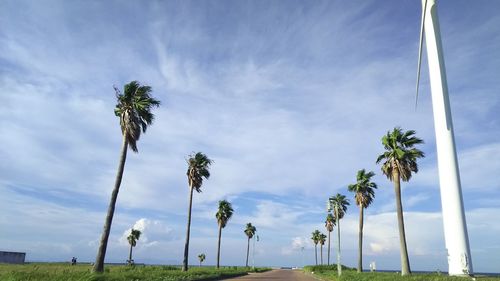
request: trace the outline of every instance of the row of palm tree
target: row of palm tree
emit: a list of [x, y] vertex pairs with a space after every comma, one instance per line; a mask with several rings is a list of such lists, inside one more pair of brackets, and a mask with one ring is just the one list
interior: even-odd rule
[[[103, 272], [105, 256], [116, 203], [123, 175], [127, 154], [129, 148], [134, 152], [138, 152], [137, 143], [141, 136], [154, 121], [154, 116], [152, 109], [159, 106], [160, 102], [151, 96], [152, 88], [136, 81], [132, 81], [124, 86], [123, 94], [118, 88], [114, 87], [117, 100], [114, 112], [119, 119], [122, 136], [122, 145], [117, 173], [106, 216], [98, 250], [93, 268], [93, 272]], [[394, 183], [400, 242], [401, 270], [402, 275], [411, 274], [405, 235], [400, 180], [409, 181], [413, 173], [418, 172], [417, 159], [424, 157], [424, 153], [413, 146], [424, 142], [415, 136], [415, 131], [411, 130], [404, 132], [401, 128], [396, 127], [382, 138], [382, 143], [386, 151], [377, 157], [376, 163], [382, 163], [382, 171], [387, 178]], [[209, 168], [213, 161], [199, 151], [198, 153], [189, 156], [187, 173], [189, 188], [189, 199], [188, 216], [183, 264], [183, 271], [188, 270], [188, 260], [193, 191], [201, 192], [202, 180], [210, 177]], [[362, 272], [362, 250], [363, 210], [373, 201], [375, 184], [369, 182], [374, 173], [360, 170], [357, 176], [356, 184], [349, 185], [349, 191], [355, 192], [355, 201], [360, 208], [358, 272]], [[338, 194], [329, 198], [329, 211], [333, 211], [334, 219], [338, 227], [337, 267], [340, 276], [341, 272], [340, 261], [340, 220], [344, 215], [349, 204], [344, 195]], [[249, 243], [254, 234], [256, 229], [249, 223], [244, 231], [248, 238], [246, 266], [248, 266]], [[216, 213], [219, 226], [218, 264], [220, 256], [220, 245], [221, 231], [231, 216], [224, 222], [225, 217], [220, 213], [221, 220]], [[326, 227], [329, 233], [334, 224], [332, 219], [327, 217]]]
[[347, 210], [347, 206], [350, 204], [348, 200], [344, 195], [337, 193], [336, 195], [329, 198], [328, 203], [328, 212], [332, 211], [337, 225], [337, 235], [338, 233], [337, 242], [337, 268], [338, 274], [340, 277], [342, 269], [341, 264], [340, 233], [340, 221], [344, 216]]
[[[220, 255], [221, 235], [221, 231], [225, 226], [230, 217], [232, 216], [233, 210], [230, 203], [225, 200], [221, 200], [223, 201], [219, 201], [219, 209], [216, 214], [217, 219], [219, 227], [218, 244], [217, 259], [217, 263], [216, 267], [220, 269]], [[246, 265], [248, 268], [248, 263], [249, 251], [250, 241], [254, 236], [256, 232], [256, 227], [251, 224], [252, 223], [247, 223], [244, 232], [248, 239], [246, 259]], [[203, 253], [198, 256], [200, 263], [200, 267], [203, 262], [207, 256]]]
[[[152, 108], [159, 107], [160, 102], [151, 96], [152, 90], [150, 86], [142, 85], [136, 81], [132, 81], [124, 86], [123, 93], [116, 87], [114, 87], [117, 103], [114, 111], [116, 116], [119, 117], [122, 136], [122, 146], [117, 173], [107, 212], [93, 271], [101, 273], [104, 271], [104, 263], [108, 241], [118, 195], [123, 175], [127, 154], [129, 148], [134, 152], [138, 153], [137, 143], [141, 136], [153, 122], [155, 116], [152, 112]], [[188, 156], [188, 168], [186, 174], [188, 179], [189, 191], [188, 216], [187, 219], [186, 240], [184, 249], [183, 266], [182, 268], [185, 272], [188, 268], [188, 262], [192, 209], [193, 191], [200, 192], [204, 180], [210, 177], [210, 165], [214, 162], [204, 154], [199, 152]], [[217, 262], [217, 267], [219, 267], [220, 261], [220, 247], [222, 230], [226, 225], [234, 212], [229, 202], [223, 200], [219, 202], [219, 208], [216, 214], [217, 221], [219, 228]], [[132, 231], [128, 238], [130, 246], [129, 261], [132, 261], [132, 249], [136, 244], [140, 236], [140, 231], [132, 229]], [[255, 227], [249, 229], [247, 224], [245, 232], [250, 239], [256, 231]], [[248, 246], [247, 248], [247, 266], [248, 264]]]
[[315, 264], [318, 265], [317, 245], [319, 242], [320, 246], [320, 264], [323, 265], [323, 247], [327, 236], [319, 231], [320, 230], [314, 230], [316, 231], [312, 232], [312, 235], [311, 239], [312, 239], [315, 246]]
[[[394, 186], [396, 198], [396, 205], [400, 243], [401, 269], [401, 274], [406, 275], [411, 274], [408, 255], [404, 225], [400, 180], [409, 181], [413, 173], [418, 172], [417, 159], [424, 157], [424, 153], [413, 146], [424, 142], [415, 136], [415, 131], [411, 130], [404, 132], [401, 128], [397, 127], [382, 137], [382, 141], [385, 151], [377, 157], [376, 164], [382, 163], [381, 169], [383, 173], [390, 181], [394, 182]], [[379, 188], [371, 179], [376, 174], [372, 171], [368, 172], [364, 169], [357, 171], [356, 179], [356, 183], [348, 185], [348, 191], [353, 192], [355, 202], [359, 209], [358, 252], [358, 258], [357, 273], [363, 272], [362, 261], [364, 210], [373, 202], [375, 195], [375, 189]], [[334, 226], [337, 225], [338, 236], [337, 247], [337, 265], [338, 275], [340, 276], [342, 272], [340, 261], [341, 257], [340, 244], [340, 221], [346, 213], [349, 202], [344, 195], [338, 193], [328, 199], [328, 213], [325, 224], [328, 234], [328, 266], [330, 263], [330, 234], [333, 230]], [[313, 234], [312, 239], [315, 244], [316, 260], [317, 265], [317, 253], [316, 246], [319, 241], [319, 237], [320, 233], [317, 229]]]

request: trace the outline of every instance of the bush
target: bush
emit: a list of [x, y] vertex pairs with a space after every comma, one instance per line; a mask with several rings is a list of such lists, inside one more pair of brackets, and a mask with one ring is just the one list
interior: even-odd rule
[[[304, 271], [309, 272], [316, 272], [333, 271], [337, 271], [337, 266], [336, 264], [334, 265], [312, 265], [304, 266]], [[342, 270], [354, 270], [356, 269], [348, 267], [341, 264]]]

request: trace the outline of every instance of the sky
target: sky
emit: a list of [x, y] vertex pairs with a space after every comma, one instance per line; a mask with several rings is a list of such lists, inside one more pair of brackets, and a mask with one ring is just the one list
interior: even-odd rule
[[[424, 52], [419, 101], [415, 110], [415, 90], [421, 8], [419, 0], [349, 1], [22, 1], [1, 0], [0, 13], [0, 250], [27, 252], [27, 261], [69, 261], [74, 255], [80, 261], [94, 262], [116, 172], [122, 138], [118, 119], [114, 115], [116, 100], [113, 86], [121, 87], [134, 79], [153, 88], [152, 95], [163, 103], [154, 112], [156, 120], [138, 142], [139, 152], [128, 154], [106, 255], [106, 262], [123, 262], [129, 257], [126, 237], [132, 227], [144, 232], [133, 251], [136, 262], [159, 264], [181, 264], [188, 209], [187, 156], [200, 150], [213, 160], [210, 177], [194, 197], [189, 263], [197, 264], [197, 254], [206, 253], [206, 264], [215, 265], [217, 237], [215, 214], [219, 200], [230, 200], [235, 212], [222, 234], [221, 265], [244, 265], [247, 239], [243, 232], [246, 222], [254, 224], [260, 238], [250, 256], [257, 266], [300, 266], [314, 263], [314, 247], [310, 238], [315, 229], [325, 232], [326, 200], [338, 192], [349, 197], [352, 203], [340, 224], [342, 263], [353, 267], [357, 265], [358, 209], [346, 187], [355, 181], [356, 172], [362, 168], [377, 173], [373, 180], [379, 185], [374, 202], [365, 212], [364, 243], [364, 267], [374, 260], [378, 269], [398, 270], [400, 266], [394, 188], [374, 161], [383, 150], [380, 137], [396, 126], [413, 130], [426, 142], [419, 147], [427, 156], [419, 161], [419, 172], [401, 186], [410, 263], [413, 270], [448, 270], [442, 223], [434, 129], [426, 57]], [[500, 121], [499, 71], [500, 67], [500, 1], [441, 0], [438, 8], [473, 265], [476, 272], [500, 272], [500, 198]]]

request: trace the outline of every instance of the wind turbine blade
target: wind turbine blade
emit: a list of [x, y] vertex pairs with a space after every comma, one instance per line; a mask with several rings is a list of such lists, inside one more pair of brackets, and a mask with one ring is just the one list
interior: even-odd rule
[[425, 17], [427, 4], [427, 0], [425, 0], [422, 12], [421, 23], [420, 35], [419, 48], [418, 64], [417, 75], [416, 90], [415, 109], [417, 108], [418, 100], [419, 85], [421, 68], [422, 52], [423, 43], [424, 27]]

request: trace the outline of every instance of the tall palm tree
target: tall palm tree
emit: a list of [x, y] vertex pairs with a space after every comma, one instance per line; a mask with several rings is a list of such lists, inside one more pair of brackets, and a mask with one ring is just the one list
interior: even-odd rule
[[405, 132], [399, 127], [395, 127], [392, 132], [388, 131], [387, 134], [382, 137], [382, 141], [385, 151], [377, 157], [376, 164], [383, 162], [381, 169], [390, 181], [394, 182], [394, 186], [396, 198], [396, 204], [400, 242], [401, 270], [401, 275], [407, 275], [411, 273], [407, 249], [404, 225], [403, 210], [401, 198], [401, 193], [400, 180], [409, 181], [412, 175], [412, 172], [417, 173], [418, 171], [417, 159], [425, 157], [424, 153], [413, 146], [423, 143], [424, 141], [414, 136], [416, 131], [410, 130]]
[[335, 221], [337, 222], [338, 241], [337, 246], [337, 266], [338, 276], [341, 276], [342, 272], [341, 260], [340, 241], [340, 219], [344, 218], [345, 213], [347, 210], [347, 206], [350, 205], [349, 201], [347, 200], [345, 196], [338, 193], [334, 196], [329, 198], [329, 202], [331, 210], [333, 211], [335, 217]]
[[219, 229], [218, 230], [218, 241], [217, 262], [217, 268], [219, 268], [220, 257], [220, 253], [221, 237], [222, 228], [226, 228], [225, 227], [230, 218], [232, 217], [233, 213], [233, 209], [231, 205], [232, 204], [225, 200], [221, 200], [220, 202], [219, 200], [219, 205], [218, 210], [215, 216], [217, 220]]
[[327, 236], [325, 234], [321, 233], [319, 237], [320, 248], [321, 264], [322, 266], [323, 264], [323, 247], [326, 241]]
[[357, 171], [356, 183], [348, 186], [348, 190], [355, 193], [355, 201], [359, 208], [359, 226], [358, 249], [358, 262], [357, 271], [358, 273], [362, 272], [362, 250], [364, 215], [364, 209], [368, 207], [372, 202], [375, 196], [375, 189], [377, 189], [377, 183], [371, 182], [371, 178], [376, 174], [371, 171], [367, 173], [364, 169]]
[[202, 254], [199, 254], [198, 257], [200, 265], [201, 268], [202, 263], [206, 258], [206, 256], [203, 252]]
[[333, 230], [335, 225], [336, 225], [335, 219], [331, 213], [328, 213], [326, 218], [325, 225], [326, 229], [328, 233], [328, 245], [327, 264], [330, 265], [330, 235]]
[[199, 194], [201, 191], [201, 187], [203, 183], [203, 179], [209, 179], [210, 175], [209, 168], [213, 161], [204, 154], [200, 152], [196, 152], [198, 153], [189, 155], [188, 164], [187, 175], [189, 187], [189, 198], [188, 217], [186, 237], [183, 262], [183, 271], [188, 271], [188, 265], [189, 245], [190, 237], [191, 215], [192, 207], [193, 191], [196, 190]]
[[120, 124], [122, 135], [122, 145], [118, 169], [113, 190], [107, 212], [99, 247], [93, 269], [94, 272], [102, 273], [104, 270], [104, 263], [108, 240], [109, 236], [118, 194], [122, 179], [127, 153], [129, 147], [134, 152], [138, 152], [137, 146], [137, 142], [140, 138], [141, 132], [145, 133], [148, 127], [152, 124], [154, 117], [151, 111], [154, 107], [158, 107], [161, 102], [151, 97], [152, 87], [141, 85], [136, 81], [132, 81], [124, 86], [124, 90], [122, 94], [115, 86], [115, 91], [117, 99], [117, 104], [114, 111], [116, 116], [120, 118]]
[[246, 263], [246, 267], [248, 267], [249, 253], [250, 238], [251, 240], [255, 234], [256, 230], [256, 227], [251, 224], [252, 223], [247, 223], [244, 232], [247, 236], [248, 239], [247, 244], [247, 248]]
[[319, 230], [315, 230], [312, 234], [311, 239], [312, 239], [315, 246], [315, 264], [318, 265], [317, 250], [317, 245], [319, 242], [320, 238], [320, 234], [321, 234]]
[[136, 246], [137, 242], [142, 234], [140, 230], [132, 229], [131, 232], [127, 238], [128, 241], [130, 245], [129, 257], [128, 262], [131, 266], [133, 264], [132, 255], [132, 248]]

